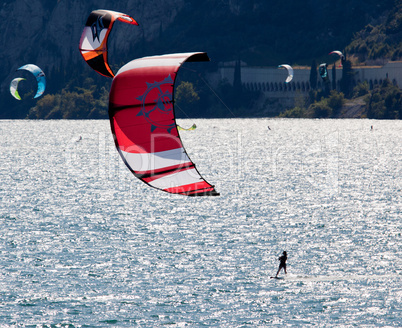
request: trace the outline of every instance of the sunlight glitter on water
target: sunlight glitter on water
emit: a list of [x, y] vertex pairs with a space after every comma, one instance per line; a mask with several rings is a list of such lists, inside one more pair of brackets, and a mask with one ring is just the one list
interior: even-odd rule
[[[217, 326], [221, 327], [312, 326], [401, 326], [401, 223], [402, 125], [400, 121], [334, 120], [238, 119], [232, 120], [182, 120], [184, 126], [197, 123], [196, 131], [182, 131], [181, 136], [188, 153], [200, 172], [221, 193], [220, 197], [196, 199], [170, 195], [147, 187], [128, 172], [114, 148], [107, 121], [0, 121], [1, 196], [0, 219], [2, 230], [0, 249], [0, 326], [37, 326], [102, 327]], [[277, 271], [277, 258], [284, 249], [289, 253], [287, 277], [283, 280], [269, 279]]]

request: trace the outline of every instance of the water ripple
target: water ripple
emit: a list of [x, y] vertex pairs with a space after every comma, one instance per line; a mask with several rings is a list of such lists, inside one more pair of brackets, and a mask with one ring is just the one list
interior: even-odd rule
[[[1, 121], [0, 160], [1, 196], [0, 215], [0, 327], [158, 327], [166, 325], [177, 327], [259, 327], [300, 326], [306, 327], [401, 326], [401, 227], [402, 125], [401, 121], [252, 119], [248, 120], [195, 120], [198, 130], [182, 133], [183, 143], [198, 169], [221, 193], [220, 197], [195, 199], [169, 195], [150, 188], [134, 178], [121, 161], [115, 149], [107, 121]], [[283, 280], [269, 279], [277, 272], [277, 258], [284, 249], [289, 252], [288, 273]]]

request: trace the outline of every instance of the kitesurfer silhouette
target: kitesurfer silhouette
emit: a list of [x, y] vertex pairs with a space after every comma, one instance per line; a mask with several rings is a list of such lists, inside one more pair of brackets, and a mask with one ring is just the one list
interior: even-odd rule
[[279, 273], [282, 268], [284, 269], [285, 274], [287, 274], [286, 269], [287, 252], [285, 251], [284, 250], [282, 256], [280, 256], [278, 260], [280, 261], [280, 263], [279, 268], [275, 277], [277, 277]]

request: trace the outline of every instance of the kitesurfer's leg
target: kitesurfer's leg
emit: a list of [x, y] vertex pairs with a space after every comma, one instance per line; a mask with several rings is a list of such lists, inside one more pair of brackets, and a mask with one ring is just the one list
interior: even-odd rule
[[277, 277], [282, 267], [281, 265], [280, 265], [275, 277]]

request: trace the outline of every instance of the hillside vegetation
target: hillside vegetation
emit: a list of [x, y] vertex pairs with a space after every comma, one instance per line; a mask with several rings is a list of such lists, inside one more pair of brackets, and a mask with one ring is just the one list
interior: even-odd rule
[[[319, 60], [335, 49], [344, 50], [353, 64], [362, 64], [377, 60], [402, 60], [401, 29], [402, 6], [399, 0], [367, 1], [355, 0], [308, 0], [304, 1], [294, 0], [283, 1], [271, 0], [235, 0], [231, 1], [213, 0], [187, 0], [181, 1], [170, 24], [161, 19], [158, 33], [153, 33], [152, 39], [146, 33], [146, 28], [139, 29], [143, 35], [125, 46], [126, 50], [115, 57], [114, 69], [123, 65], [126, 51], [130, 52], [134, 58], [149, 55], [178, 52], [207, 51], [212, 62], [194, 66], [191, 71], [180, 72], [176, 87], [185, 82], [192, 85], [183, 89], [192, 91], [177, 98], [178, 117], [207, 117], [260, 116], [259, 109], [255, 105], [254, 99], [258, 98], [258, 94], [237, 89], [223, 82], [212, 91], [205, 79], [206, 71], [214, 71], [219, 63], [225, 61], [240, 60], [250, 65], [270, 66], [285, 62], [295, 65], [310, 65], [313, 60]], [[107, 101], [111, 80], [98, 75], [81, 60], [70, 66], [68, 58], [62, 58], [46, 73], [48, 81], [46, 95], [34, 102], [27, 92], [23, 101], [16, 101], [2, 88], [0, 118], [76, 118], [107, 118]], [[61, 17], [65, 22], [82, 30], [85, 19], [78, 17]], [[35, 57], [35, 47], [26, 48], [23, 56], [27, 62]], [[141, 18], [134, 13], [143, 11], [144, 3], [130, 12], [142, 25]], [[54, 44], [44, 45], [47, 52], [61, 53]], [[81, 3], [84, 8], [91, 7], [91, 2], [74, 0], [77, 5]], [[124, 2], [119, 2], [120, 8], [109, 8], [124, 12]], [[315, 96], [310, 99], [311, 105], [315, 102], [320, 102], [321, 98]], [[53, 2], [49, 13], [60, 5]], [[75, 48], [68, 56], [79, 56]], [[352, 94], [344, 94], [345, 99], [352, 98]]]
[[376, 61], [381, 63], [385, 60], [398, 60], [402, 58], [402, 3], [397, 1], [395, 7], [390, 8], [379, 20], [378, 24], [367, 24], [364, 29], [356, 33], [353, 40], [345, 49], [347, 53], [352, 54], [357, 57], [360, 63], [375, 63]]

